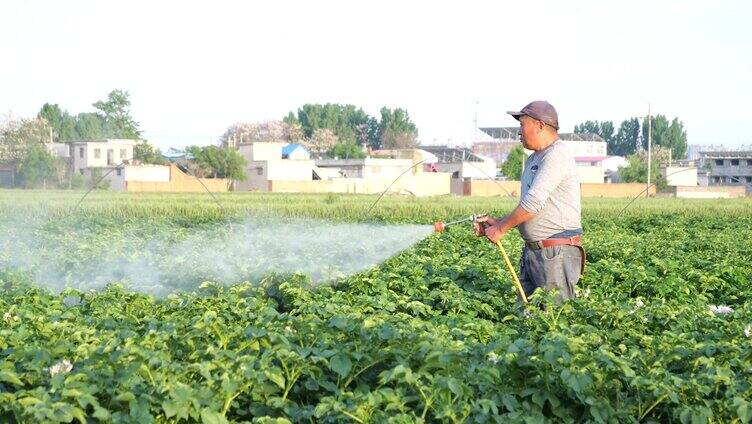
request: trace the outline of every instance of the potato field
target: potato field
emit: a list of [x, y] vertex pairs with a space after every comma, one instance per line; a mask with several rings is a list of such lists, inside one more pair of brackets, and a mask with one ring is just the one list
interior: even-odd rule
[[[223, 193], [216, 204], [209, 195], [92, 193], [75, 209], [82, 192], [0, 191], [0, 422], [246, 423], [412, 423], [416, 422], [495, 423], [593, 422], [600, 423], [748, 423], [752, 421], [752, 202], [748, 199], [718, 200], [640, 199], [624, 210], [629, 200], [583, 199], [584, 244], [588, 252], [587, 270], [577, 286], [578, 299], [556, 307], [551, 293], [537, 292], [525, 308], [517, 304], [513, 280], [495, 246], [473, 235], [469, 224], [450, 227], [443, 234], [430, 233], [430, 224], [479, 213], [504, 214], [516, 206], [516, 199], [384, 197], [369, 213], [376, 196]], [[334, 238], [330, 245], [304, 240], [294, 246], [298, 222], [325, 227]], [[516, 265], [523, 244], [515, 229], [502, 242]], [[276, 236], [303, 252], [264, 259], [264, 252], [277, 250]], [[375, 251], [390, 256], [361, 268], [346, 268]], [[295, 263], [334, 263], [316, 271], [294, 272]], [[399, 237], [409, 231], [416, 241], [397, 246], [386, 237]], [[150, 281], [151, 269], [159, 269], [161, 281]], [[130, 275], [138, 275], [140, 287], [127, 283]], [[191, 239], [191, 249], [168, 249], [161, 246], [184, 246]], [[240, 227], [251, 236], [233, 238]], [[233, 272], [216, 273], [215, 263]], [[223, 239], [238, 244], [224, 249]], [[257, 250], [242, 250], [255, 242]]]

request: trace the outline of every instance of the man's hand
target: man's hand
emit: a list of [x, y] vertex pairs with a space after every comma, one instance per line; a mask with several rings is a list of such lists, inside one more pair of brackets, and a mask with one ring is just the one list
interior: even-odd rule
[[489, 239], [491, 243], [495, 244], [504, 237], [506, 231], [502, 230], [499, 225], [490, 225], [485, 230], [485, 236]]
[[473, 222], [473, 227], [475, 235], [479, 237], [485, 237], [485, 231], [489, 226], [493, 225], [497, 225], [498, 220], [494, 218], [487, 215], [483, 215], [475, 218]]

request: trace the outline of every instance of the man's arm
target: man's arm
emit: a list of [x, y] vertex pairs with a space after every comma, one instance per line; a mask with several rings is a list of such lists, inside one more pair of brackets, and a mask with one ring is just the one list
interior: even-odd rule
[[486, 236], [492, 243], [496, 243], [499, 240], [511, 229], [516, 227], [520, 224], [528, 221], [534, 218], [536, 214], [528, 211], [519, 204], [510, 214], [492, 223], [485, 231]]

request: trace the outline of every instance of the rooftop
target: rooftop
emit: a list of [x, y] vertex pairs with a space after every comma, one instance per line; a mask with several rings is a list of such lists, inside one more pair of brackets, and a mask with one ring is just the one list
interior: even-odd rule
[[445, 146], [421, 146], [420, 149], [428, 152], [434, 155], [438, 159], [438, 163], [474, 162], [486, 162], [485, 158], [472, 152], [469, 148], [452, 148]]
[[[485, 127], [479, 129], [495, 139], [504, 139], [519, 140], [519, 127]], [[604, 142], [605, 140], [597, 134], [589, 133], [559, 133], [560, 139], [564, 141], [583, 141]]]

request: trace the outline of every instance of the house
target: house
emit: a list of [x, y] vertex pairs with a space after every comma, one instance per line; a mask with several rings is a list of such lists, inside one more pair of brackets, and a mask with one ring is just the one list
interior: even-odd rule
[[[255, 142], [238, 145], [238, 151], [246, 159], [246, 181], [235, 181], [235, 189], [239, 191], [270, 191], [270, 181], [312, 181], [316, 176], [314, 172], [315, 164], [306, 150], [301, 147], [287, 147], [288, 143], [278, 142]], [[283, 157], [287, 151], [287, 158]]]
[[282, 149], [282, 159], [301, 160], [310, 160], [310, 154], [302, 145], [298, 144], [286, 144]]
[[84, 175], [87, 168], [99, 168], [110, 167], [122, 164], [128, 164], [133, 161], [134, 153], [134, 147], [138, 141], [130, 139], [104, 139], [100, 140], [95, 140], [73, 141], [66, 143], [69, 148], [69, 163], [72, 171]]
[[740, 150], [738, 151], [706, 151], [700, 153], [701, 157], [702, 168], [709, 170], [708, 179], [709, 185], [723, 185], [732, 186], [737, 185], [746, 186], [748, 191], [752, 191], [752, 150]]
[[458, 147], [454, 148], [445, 146], [421, 146], [421, 149], [435, 156], [437, 161], [435, 167], [438, 172], [450, 173], [452, 178], [459, 179], [471, 178], [472, 179], [495, 179], [497, 172], [497, 164], [493, 159], [485, 156], [473, 153], [471, 149]]

